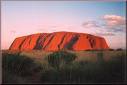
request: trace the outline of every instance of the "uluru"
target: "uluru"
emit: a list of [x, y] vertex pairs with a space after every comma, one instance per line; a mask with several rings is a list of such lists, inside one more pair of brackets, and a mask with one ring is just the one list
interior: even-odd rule
[[102, 37], [97, 36], [85, 33], [68, 32], [54, 32], [52, 33], [41, 33], [33, 34], [25, 36], [18, 37], [14, 40], [9, 49], [10, 50], [37, 50], [52, 51], [56, 51], [64, 49], [72, 50], [76, 51], [87, 50], [98, 50], [102, 49], [104, 50], [109, 49], [109, 48], [108, 44], [107, 44], [105, 39]]

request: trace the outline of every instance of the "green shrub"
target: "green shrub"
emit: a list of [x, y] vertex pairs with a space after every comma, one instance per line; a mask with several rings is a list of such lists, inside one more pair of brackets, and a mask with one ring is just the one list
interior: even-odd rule
[[55, 52], [47, 56], [46, 59], [47, 59], [49, 64], [53, 67], [57, 69], [60, 69], [58, 68], [62, 65], [68, 64], [75, 60], [77, 56], [75, 54], [64, 51], [59, 51]]
[[40, 69], [40, 66], [36, 64], [35, 63], [32, 58], [29, 58], [25, 56], [22, 56], [18, 54], [7, 54], [3, 56], [2, 61], [2, 67], [5, 72], [8, 72], [16, 74], [14, 75], [25, 76], [29, 76], [30, 75], [39, 69]]

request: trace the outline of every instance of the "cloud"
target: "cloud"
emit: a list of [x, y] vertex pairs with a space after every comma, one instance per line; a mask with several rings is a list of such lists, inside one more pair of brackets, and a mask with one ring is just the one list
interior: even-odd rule
[[103, 18], [106, 23], [106, 25], [110, 27], [114, 27], [122, 25], [125, 25], [126, 23], [126, 21], [124, 17], [116, 15], [104, 15]]
[[[106, 29], [104, 25], [102, 25], [98, 22], [93, 21], [89, 21], [84, 23], [83, 24], [84, 29], [85, 27], [84, 31], [98, 36], [114, 36], [116, 34], [113, 32], [108, 31], [108, 29]], [[85, 29], [88, 28], [90, 29]]]
[[99, 27], [98, 23], [94, 21], [87, 21], [85, 22], [81, 25], [85, 28], [95, 28]]
[[85, 27], [84, 31], [92, 32], [98, 35], [107, 36], [114, 36], [114, 34], [125, 33], [126, 29], [126, 19], [124, 17], [116, 15], [104, 15], [103, 18], [99, 19], [101, 20], [95, 21], [90, 20], [92, 21], [85, 21], [82, 25], [84, 29]]

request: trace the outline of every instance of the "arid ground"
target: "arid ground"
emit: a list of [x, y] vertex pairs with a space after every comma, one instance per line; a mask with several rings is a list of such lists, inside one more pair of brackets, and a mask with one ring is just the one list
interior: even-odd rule
[[101, 51], [65, 51], [51, 52], [47, 52], [38, 50], [28, 51], [13, 51], [3, 50], [2, 53], [2, 57], [3, 79], [3, 83], [125, 83], [125, 66], [126, 62], [125, 61], [126, 52], [125, 50]]

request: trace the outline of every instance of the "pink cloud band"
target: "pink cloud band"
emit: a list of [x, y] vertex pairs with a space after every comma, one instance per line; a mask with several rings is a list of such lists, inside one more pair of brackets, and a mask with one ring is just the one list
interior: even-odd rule
[[106, 15], [102, 18], [106, 21], [107, 26], [112, 26], [125, 25], [126, 21], [124, 17], [116, 15]]

